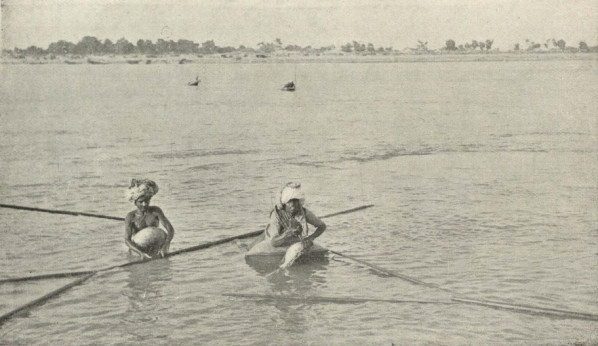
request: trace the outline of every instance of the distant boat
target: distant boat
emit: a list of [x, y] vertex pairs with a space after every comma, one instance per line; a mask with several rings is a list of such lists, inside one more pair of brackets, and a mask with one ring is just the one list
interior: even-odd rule
[[284, 86], [280, 89], [284, 91], [288, 91], [292, 92], [296, 90], [296, 86], [294, 82], [292, 81], [284, 85]]
[[137, 64], [142, 60], [127, 60], [127, 63], [132, 64]]
[[80, 64], [80, 62], [76, 62], [68, 60], [63, 61], [67, 64]]
[[201, 80], [197, 77], [199, 76], [197, 76], [195, 81], [192, 82], [188, 82], [188, 85], [191, 86], [198, 86], [198, 85], [200, 81]]
[[88, 58], [87, 61], [90, 64], [107, 64], [106, 62], [93, 60]]
[[296, 66], [295, 68], [295, 72], [294, 79], [284, 85], [280, 90], [293, 92], [296, 90], [296, 85], [295, 80], [297, 80]]

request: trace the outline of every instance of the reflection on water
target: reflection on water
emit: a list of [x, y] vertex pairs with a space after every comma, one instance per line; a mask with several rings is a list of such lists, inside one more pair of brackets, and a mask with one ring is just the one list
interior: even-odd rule
[[[282, 256], [246, 256], [245, 259], [246, 263], [259, 274], [268, 277], [272, 276], [278, 270], [282, 260]], [[322, 267], [329, 262], [327, 255], [319, 255], [314, 257], [308, 256], [304, 256], [296, 261], [295, 264], [286, 271], [288, 273], [294, 272], [299, 270], [299, 268], [313, 268], [314, 270], [318, 267]], [[285, 273], [282, 270], [277, 272]]]
[[128, 298], [129, 303], [128, 312], [132, 313], [139, 312], [148, 312], [155, 309], [160, 300], [156, 299], [163, 295], [161, 290], [164, 285], [164, 282], [168, 282], [172, 280], [172, 273], [170, 269], [170, 261], [165, 259], [151, 261], [138, 265], [134, 265], [123, 267], [123, 270], [128, 273], [127, 283], [122, 293]]
[[[306, 257], [297, 261], [294, 265], [287, 269], [279, 270], [279, 267], [281, 259], [276, 256], [251, 256], [246, 258], [246, 263], [262, 276], [266, 279], [273, 295], [308, 296], [315, 286], [321, 285], [326, 283], [326, 273], [329, 262], [328, 256], [318, 257]], [[255, 303], [274, 307], [278, 312], [277, 320], [276, 324], [279, 329], [283, 325], [286, 331], [300, 334], [308, 330], [310, 323], [310, 306], [313, 304], [281, 299], [276, 299], [272, 300], [264, 300]]]
[[299, 260], [290, 268], [271, 271], [265, 276], [273, 291], [280, 294], [285, 293], [305, 295], [307, 291], [311, 289], [316, 284], [320, 284], [325, 282], [325, 273], [329, 262], [328, 257], [314, 257]]

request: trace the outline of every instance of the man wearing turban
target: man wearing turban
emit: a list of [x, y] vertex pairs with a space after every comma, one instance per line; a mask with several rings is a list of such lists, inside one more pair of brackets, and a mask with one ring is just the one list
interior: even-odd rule
[[[288, 246], [301, 241], [305, 242], [309, 246], [313, 245], [313, 240], [320, 236], [325, 230], [326, 226], [314, 213], [303, 207], [305, 197], [300, 184], [291, 182], [285, 185], [280, 192], [277, 204], [272, 211], [270, 215], [270, 221], [265, 231], [265, 238], [271, 242], [274, 247]], [[309, 235], [309, 224], [315, 227], [315, 231]]]
[[[129, 187], [126, 192], [127, 199], [135, 204], [138, 209], [129, 212], [125, 219], [125, 243], [130, 250], [145, 258], [151, 258], [159, 255], [163, 257], [169, 250], [170, 243], [174, 235], [174, 228], [158, 206], [150, 206], [150, 200], [159, 190], [157, 185], [154, 181], [147, 179], [133, 179]], [[159, 228], [160, 223], [166, 230]]]

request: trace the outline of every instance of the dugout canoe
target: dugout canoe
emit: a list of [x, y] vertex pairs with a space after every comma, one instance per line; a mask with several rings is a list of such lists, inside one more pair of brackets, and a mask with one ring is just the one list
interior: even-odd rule
[[[265, 257], [274, 259], [280, 261], [285, 255], [289, 246], [276, 247], [272, 246], [271, 241], [264, 239], [257, 243], [246, 253], [245, 257], [256, 258], [263, 258]], [[319, 245], [314, 243], [305, 256], [308, 257], [322, 257], [329, 253], [327, 249]]]
[[[279, 247], [273, 247], [270, 243], [270, 241], [262, 238], [254, 244], [246, 254], [245, 256], [245, 260], [247, 264], [259, 273], [266, 275], [278, 269], [282, 263], [289, 246]], [[310, 263], [309, 267], [320, 267], [328, 263], [328, 257], [327, 255], [329, 251], [325, 248], [317, 244], [313, 244], [308, 253], [299, 258], [296, 263]]]

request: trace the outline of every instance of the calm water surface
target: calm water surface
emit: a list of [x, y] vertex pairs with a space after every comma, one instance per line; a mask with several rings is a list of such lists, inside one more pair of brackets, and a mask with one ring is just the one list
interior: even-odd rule
[[[328, 227], [318, 244], [469, 297], [598, 314], [598, 65], [597, 61], [523, 62], [360, 64], [89, 65], [1, 65], [0, 106], [0, 203], [88, 212], [122, 217], [135, 207], [123, 198], [130, 178], [152, 177], [161, 187], [152, 202], [162, 208], [176, 229], [171, 251], [263, 228], [277, 189], [289, 180], [301, 181], [307, 195], [306, 207], [321, 215], [372, 203], [374, 208], [326, 219]], [[44, 304], [14, 318], [0, 327], [0, 344], [295, 345], [498, 344], [566, 344], [598, 341], [597, 322], [531, 315], [458, 304], [316, 302], [229, 297], [226, 293], [436, 301], [447, 301], [452, 294], [389, 277], [340, 256], [329, 256], [326, 261], [299, 265], [286, 274], [267, 276], [263, 268], [246, 264], [242, 243], [229, 244], [102, 273]], [[117, 221], [0, 209], [0, 279], [66, 271], [94, 270], [132, 261], [123, 243], [124, 225]], [[69, 282], [60, 279], [0, 285], [0, 313], [4, 313]], [[298, 90], [291, 94], [278, 89], [296, 75]], [[203, 80], [197, 88], [185, 85], [197, 75]]]

